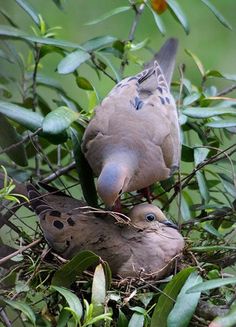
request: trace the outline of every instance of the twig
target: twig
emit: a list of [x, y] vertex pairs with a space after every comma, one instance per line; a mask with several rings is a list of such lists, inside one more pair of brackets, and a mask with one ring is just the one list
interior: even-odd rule
[[42, 238], [38, 239], [27, 245], [20, 248], [16, 251], [1, 259], [0, 260], [0, 265], [4, 263], [17, 255], [25, 251], [30, 248], [34, 247], [36, 245], [41, 242]]
[[102, 72], [102, 73], [108, 77], [117, 84], [118, 83], [117, 79], [116, 79], [111, 75], [104, 69], [99, 65], [97, 64], [95, 58], [94, 54], [91, 54], [91, 59], [96, 68]]
[[[40, 145], [41, 144], [36, 143], [34, 139], [32, 137], [31, 140], [32, 144], [37, 152], [37, 154], [43, 158], [48, 165], [51, 170], [55, 173], [55, 170], [52, 165], [50, 161], [46, 155], [44, 153]], [[61, 183], [64, 188], [65, 189], [67, 190], [70, 196], [71, 196], [71, 194], [68, 190], [68, 189], [62, 180], [59, 178], [60, 183]]]
[[33, 111], [36, 111], [37, 103], [37, 90], [36, 92], [37, 86], [37, 76], [38, 68], [40, 57], [40, 48], [36, 42], [35, 44], [35, 48], [34, 57], [35, 63], [33, 73], [32, 80], [33, 78], [32, 89], [33, 107]]
[[72, 162], [72, 163], [62, 168], [60, 168], [56, 171], [52, 173], [52, 174], [42, 179], [41, 182], [48, 183], [52, 182], [53, 181], [57, 178], [75, 168], [75, 161]]
[[8, 317], [5, 312], [3, 308], [0, 308], [0, 315], [1, 319], [3, 322], [5, 327], [11, 327], [13, 326], [9, 319], [8, 318]]
[[[180, 187], [181, 185], [181, 190], [185, 188], [198, 171], [200, 170], [207, 165], [214, 163], [232, 155], [232, 154], [236, 152], [236, 144], [233, 144], [226, 149], [218, 152], [217, 154], [208, 159], [201, 162], [198, 166], [194, 168], [192, 172], [181, 180], [179, 184], [178, 182], [169, 189], [169, 192], [171, 189], [175, 189], [174, 193], [170, 198], [166, 204], [162, 207], [162, 210], [166, 210], [165, 209], [175, 198], [180, 191]], [[227, 153], [230, 149], [234, 149], [230, 151], [232, 152]], [[160, 196], [159, 194], [158, 197]]]
[[[144, 2], [138, 7], [134, 4], [132, 4], [133, 10], [134, 8], [135, 16], [133, 22], [130, 29], [128, 39], [125, 43], [131, 42], [134, 40], [134, 36], [136, 31], [139, 20], [143, 11], [145, 7], [146, 0], [144, 0]], [[123, 58], [121, 62], [120, 71], [121, 76], [123, 75], [124, 69], [127, 63], [127, 55], [125, 51], [124, 54]]]
[[5, 153], [22, 144], [29, 140], [30, 140], [30, 138], [38, 134], [42, 129], [43, 128], [38, 128], [35, 132], [31, 133], [28, 132], [28, 135], [25, 137], [20, 141], [16, 143], [15, 143], [8, 147], [3, 149], [3, 150], [0, 151], [0, 154]]
[[128, 41], [132, 42], [134, 38], [135, 32], [137, 28], [137, 25], [139, 21], [141, 15], [145, 7], [145, 5], [146, 1], [145, 1], [137, 8], [138, 7], [134, 4], [133, 3], [133, 8], [135, 12], [135, 17], [130, 30], [129, 34]]
[[215, 96], [222, 96], [227, 94], [235, 90], [236, 88], [236, 84], [232, 85], [232, 86], [227, 88], [223, 90], [216, 94], [218, 95]]

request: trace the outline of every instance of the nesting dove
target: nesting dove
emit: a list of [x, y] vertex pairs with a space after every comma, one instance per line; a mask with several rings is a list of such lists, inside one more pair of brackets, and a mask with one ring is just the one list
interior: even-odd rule
[[179, 165], [180, 151], [180, 142], [178, 116], [174, 99], [170, 92], [170, 85], [174, 68], [178, 43], [176, 39], [170, 38], [141, 73], [123, 80], [114, 87], [108, 95], [96, 109], [95, 114], [85, 130], [82, 145], [82, 150], [95, 175], [98, 176], [97, 187], [98, 194], [108, 207], [112, 207], [122, 193], [138, 190], [147, 187], [157, 181], [166, 180]]
[[144, 278], [149, 277], [161, 278], [170, 272], [173, 266], [174, 258], [180, 254], [184, 246], [184, 240], [173, 224], [167, 220], [161, 209], [149, 204], [143, 204], [137, 205], [130, 211], [129, 216], [131, 220], [131, 224], [118, 224], [114, 218], [103, 215], [96, 216], [91, 213], [85, 213], [81, 206], [85, 203], [65, 196], [51, 195], [47, 197], [38, 193], [34, 186], [28, 184], [28, 196], [31, 202], [31, 206], [40, 219], [40, 224], [46, 240], [55, 251], [65, 258], [70, 258], [79, 251], [86, 250], [92, 251], [108, 262], [114, 275], [118, 275], [122, 277], [138, 277], [141, 273]]

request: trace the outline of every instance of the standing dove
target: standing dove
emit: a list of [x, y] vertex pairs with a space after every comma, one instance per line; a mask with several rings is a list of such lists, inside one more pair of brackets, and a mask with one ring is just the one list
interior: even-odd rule
[[180, 254], [184, 246], [184, 241], [180, 233], [176, 230], [176, 226], [168, 220], [160, 209], [150, 204], [143, 204], [137, 205], [131, 210], [129, 216], [132, 222], [128, 224], [118, 224], [116, 220], [105, 214], [97, 216], [91, 213], [85, 213], [84, 209], [81, 207], [84, 203], [66, 196], [50, 195], [49, 197], [40, 194], [31, 184], [27, 186], [31, 206], [40, 219], [40, 224], [46, 240], [55, 251], [65, 258], [70, 258], [79, 251], [86, 250], [92, 251], [108, 262], [114, 275], [118, 275], [122, 277], [139, 277], [141, 272], [143, 277], [151, 277], [160, 278], [169, 273], [173, 266], [174, 258]]
[[166, 180], [179, 165], [180, 153], [180, 142], [178, 116], [175, 102], [170, 92], [170, 85], [175, 63], [175, 59], [178, 43], [176, 39], [170, 38], [164, 45], [142, 72], [134, 76], [126, 78], [116, 85], [102, 102], [95, 110], [95, 115], [88, 125], [85, 131], [82, 144], [82, 150], [95, 175], [98, 176], [97, 187], [98, 194], [108, 207], [112, 207], [120, 195], [124, 192], [134, 191], [147, 187], [157, 181]]

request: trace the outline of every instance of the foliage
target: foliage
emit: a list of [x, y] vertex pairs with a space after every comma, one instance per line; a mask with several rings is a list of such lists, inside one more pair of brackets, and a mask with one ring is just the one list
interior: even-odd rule
[[[8, 232], [1, 234], [1, 303], [0, 318], [3, 326], [36, 326], [116, 326], [120, 327], [157, 326], [207, 326], [209, 321], [215, 319], [210, 326], [235, 326], [235, 273], [232, 268], [236, 260], [236, 248], [234, 236], [236, 197], [235, 158], [236, 109], [235, 100], [227, 95], [235, 89], [235, 84], [225, 87], [226, 83], [236, 82], [236, 74], [226, 74], [216, 69], [208, 69], [196, 54], [186, 48], [185, 62], [189, 58], [195, 65], [199, 83], [188, 79], [186, 65], [179, 66], [179, 77], [171, 86], [178, 106], [182, 141], [182, 158], [180, 171], [175, 177], [153, 186], [153, 200], [171, 214], [179, 225], [187, 243], [183, 261], [174, 277], [167, 278], [161, 282], [153, 281], [111, 279], [109, 267], [91, 252], [80, 253], [69, 262], [65, 263], [62, 258], [45, 250], [45, 242], [40, 242], [41, 232], [36, 226], [31, 226], [26, 219], [29, 212], [22, 211], [14, 204], [27, 199], [22, 195], [11, 193], [15, 187], [8, 175], [23, 183], [31, 178], [54, 184], [62, 189], [73, 190], [76, 185], [76, 195], [81, 185], [81, 193], [89, 204], [96, 206], [98, 202], [91, 172], [85, 162], [80, 149], [81, 138], [95, 107], [101, 100], [100, 90], [86, 71], [93, 70], [101, 85], [108, 80], [115, 84], [125, 76], [127, 66], [141, 65], [145, 61], [140, 50], [150, 51], [150, 39], [144, 36], [140, 41], [135, 35], [140, 16], [145, 15], [157, 25], [157, 33], [166, 34], [165, 15], [169, 13], [186, 32], [190, 34], [190, 24], [180, 5], [180, 0], [127, 1], [126, 5], [116, 7], [97, 18], [87, 22], [88, 28], [97, 24], [112, 24], [112, 19], [117, 16], [122, 24], [123, 14], [133, 18], [128, 38], [119, 39], [113, 35], [97, 36], [80, 44], [59, 38], [55, 35], [59, 28], [50, 26], [27, 0], [15, 0], [16, 9], [19, 14], [31, 19], [31, 32], [21, 30], [3, 6], [0, 11], [6, 22], [0, 26], [0, 36], [2, 40], [1, 59], [11, 70], [1, 73], [0, 86], [1, 97], [0, 106], [0, 161], [4, 174], [0, 198], [2, 202], [0, 228]], [[231, 25], [209, 0], [201, 0], [203, 7], [210, 10], [224, 27], [231, 29]], [[72, 78], [82, 97], [87, 99], [87, 103], [80, 103], [77, 97], [72, 97], [65, 89], [68, 75]], [[56, 56], [56, 79], [41, 73], [43, 65], [52, 56]], [[216, 315], [211, 315], [209, 307], [205, 315], [195, 307], [203, 302], [215, 308]], [[23, 253], [7, 258], [8, 254], [16, 251], [12, 247], [29, 245]], [[131, 206], [137, 194], [133, 193], [122, 200], [125, 205]], [[59, 0], [53, 0], [56, 10], [63, 10], [66, 4]], [[92, 264], [97, 266], [93, 275], [86, 271]], [[215, 317], [223, 305], [225, 317]], [[225, 88], [220, 91], [216, 85], [220, 78]], [[37, 244], [31, 242], [35, 238], [39, 240]]]

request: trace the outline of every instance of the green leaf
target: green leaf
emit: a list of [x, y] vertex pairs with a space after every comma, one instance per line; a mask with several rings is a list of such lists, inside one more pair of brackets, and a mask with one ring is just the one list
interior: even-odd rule
[[15, 0], [18, 5], [27, 13], [38, 26], [39, 28], [40, 26], [40, 22], [38, 13], [34, 10], [32, 6], [25, 0]]
[[228, 22], [216, 8], [209, 0], [201, 0], [212, 12], [215, 16], [220, 22], [223, 25], [227, 28], [231, 30], [232, 30], [232, 27]]
[[205, 76], [208, 77], [215, 77], [222, 78], [232, 81], [236, 81], [236, 75], [230, 74], [228, 74], [222, 73], [216, 70], [210, 70], [206, 72]]
[[143, 327], [144, 325], [144, 316], [140, 314], [136, 313], [134, 313], [131, 318], [129, 322], [128, 327]]
[[187, 49], [185, 49], [185, 52], [193, 59], [199, 70], [202, 76], [206, 75], [205, 74], [205, 69], [201, 61], [200, 60], [194, 53]]
[[170, 10], [170, 11], [177, 21], [181, 24], [184, 29], [187, 35], [188, 34], [189, 34], [190, 29], [189, 28], [189, 24], [187, 20], [187, 18], [183, 12], [177, 1], [173, 0], [167, 0], [168, 7]]
[[199, 188], [200, 193], [202, 197], [205, 201], [205, 203], [208, 203], [210, 199], [209, 191], [207, 186], [207, 182], [205, 176], [202, 171], [197, 171], [196, 174], [196, 178]]
[[36, 326], [36, 319], [35, 315], [33, 311], [29, 305], [21, 301], [17, 301], [7, 300], [3, 299], [5, 303], [6, 303], [12, 307], [13, 308], [22, 312], [33, 325], [34, 326]]
[[0, 36], [11, 38], [21, 39], [27, 41], [27, 42], [43, 44], [56, 46], [58, 47], [67, 48], [82, 49], [81, 46], [76, 43], [69, 42], [64, 40], [56, 39], [53, 38], [39, 37], [27, 34], [26, 32], [22, 31], [11, 26], [5, 25], [0, 25]]
[[182, 191], [181, 204], [181, 208], [180, 206], [181, 212], [181, 214], [184, 221], [186, 221], [192, 218], [192, 211], [190, 210], [190, 206], [193, 204], [192, 199], [186, 191]]
[[61, 133], [65, 131], [75, 120], [79, 119], [80, 115], [80, 113], [74, 111], [67, 107], [63, 106], [56, 109], [51, 112], [44, 118], [42, 126], [44, 132], [52, 135], [56, 135]]
[[167, 327], [167, 319], [169, 314], [174, 306], [174, 302], [176, 299], [179, 293], [185, 282], [189, 276], [195, 269], [196, 268], [188, 267], [179, 272], [178, 274], [174, 276], [172, 280], [167, 284], [159, 298], [154, 310], [151, 320], [151, 326], [149, 327]]
[[224, 188], [228, 194], [229, 194], [234, 198], [236, 198], [236, 184], [235, 186], [236, 180], [235, 182], [228, 177], [227, 175], [223, 174], [219, 174], [221, 180], [223, 184]]
[[83, 50], [80, 50], [80, 49], [71, 53], [61, 60], [57, 68], [59, 74], [68, 74], [75, 71], [80, 65], [90, 59], [91, 55]]
[[190, 251], [197, 252], [211, 252], [225, 250], [232, 250], [236, 251], [236, 246], [227, 246], [221, 245], [223, 246], [219, 245], [210, 245], [212, 246], [207, 246], [193, 247], [189, 248]]
[[234, 108], [210, 107], [207, 108], [203, 107], [190, 107], [183, 110], [183, 114], [193, 118], [209, 118], [215, 116], [226, 114], [231, 114], [236, 115], [236, 109]]
[[75, 159], [76, 164], [76, 168], [79, 176], [81, 186], [83, 193], [83, 195], [87, 203], [91, 206], [96, 207], [97, 205], [97, 192], [95, 186], [93, 174], [93, 172], [82, 152], [81, 149], [82, 130], [80, 134], [76, 129], [72, 128], [70, 128], [70, 134], [73, 146], [73, 151]]
[[81, 44], [81, 47], [88, 52], [91, 52], [97, 50], [106, 46], [118, 40], [117, 39], [117, 38], [112, 36], [106, 35], [104, 36], [96, 37], [89, 40], [84, 43]]
[[186, 107], [198, 100], [200, 99], [201, 95], [200, 93], [195, 92], [191, 94], [190, 95], [185, 97], [183, 101], [183, 106]]
[[224, 128], [235, 127], [236, 125], [236, 119], [220, 119], [222, 120], [213, 121], [205, 124], [205, 126], [211, 127], [214, 128]]
[[36, 80], [38, 85], [40, 85], [55, 89], [56, 90], [63, 94], [65, 94], [65, 93], [59, 82], [55, 79], [48, 76], [44, 76], [44, 75], [38, 73], [37, 76]]
[[[4, 115], [0, 114], [0, 146], [4, 151], [4, 149], [16, 144], [24, 139], [17, 133], [16, 128], [11, 125]], [[18, 165], [24, 167], [28, 165], [27, 155], [23, 143], [22, 143], [18, 145], [5, 152], [13, 162], [14, 162]]]
[[217, 288], [227, 285], [232, 284], [236, 284], [236, 277], [231, 277], [233, 278], [226, 278], [220, 279], [222, 278], [207, 281], [200, 283], [194, 286], [187, 290], [187, 293], [192, 293], [206, 291]]
[[99, 264], [96, 268], [94, 274], [92, 286], [92, 295], [91, 299], [93, 306], [93, 317], [95, 317], [99, 315], [104, 313], [104, 309], [106, 294], [106, 283], [104, 271], [102, 264]]
[[23, 126], [32, 131], [36, 130], [42, 126], [43, 118], [40, 114], [32, 111], [23, 107], [13, 104], [8, 102], [0, 101], [0, 113], [4, 114], [6, 116], [10, 119], [18, 123]]
[[90, 251], [82, 251], [75, 255], [69, 262], [64, 265], [63, 265], [61, 269], [57, 270], [53, 277], [52, 282], [53, 285], [58, 285], [66, 287], [68, 287], [75, 281], [76, 277], [76, 276], [80, 275], [83, 271], [92, 265], [96, 264], [99, 262], [99, 258], [97, 255]]
[[175, 303], [173, 308], [170, 313], [167, 319], [167, 327], [185, 327], [189, 326], [189, 323], [196, 308], [201, 294], [200, 292], [196, 293], [188, 294], [186, 292], [190, 287], [195, 285], [202, 281], [202, 279], [198, 274], [197, 272], [192, 272], [189, 276], [178, 295]]
[[236, 308], [235, 304], [234, 304], [226, 315], [222, 316], [224, 317], [220, 316], [216, 317], [210, 324], [209, 327], [235, 327], [236, 325]]
[[183, 160], [185, 162], [193, 162], [194, 158], [194, 149], [191, 147], [185, 144], [182, 145], [182, 149], [181, 160]]
[[61, 294], [64, 297], [68, 304], [71, 310], [75, 312], [78, 318], [78, 322], [79, 321], [83, 314], [83, 309], [80, 301], [78, 297], [73, 293], [69, 290], [65, 288], [52, 285], [49, 289], [54, 290]]
[[118, 83], [122, 78], [120, 72], [116, 69], [110, 59], [106, 56], [100, 52], [98, 52], [97, 55], [104, 60], [109, 67], [110, 67], [114, 74], [117, 81]]
[[61, 2], [61, 0], [53, 0], [53, 1], [57, 7], [61, 10], [63, 10], [63, 6]]
[[194, 149], [194, 157], [195, 167], [196, 167], [205, 160], [209, 152], [209, 149], [202, 147], [197, 147], [195, 148]]
[[210, 223], [209, 222], [205, 222], [201, 224], [203, 229], [207, 231], [209, 233], [219, 238], [223, 239], [223, 235], [219, 233], [217, 229]]
[[0, 8], [0, 12], [4, 18], [8, 21], [9, 24], [16, 28], [17, 28], [17, 26], [8, 13], [2, 8]]
[[85, 78], [80, 76], [79, 76], [77, 77], [76, 78], [76, 82], [79, 88], [86, 90], [90, 90], [93, 91], [93, 87], [91, 83]]
[[166, 29], [164, 24], [161, 18], [151, 7], [147, 2], [146, 4], [147, 6], [151, 12], [154, 18], [154, 20], [158, 29], [159, 29], [160, 33], [164, 36], [166, 33]]
[[121, 310], [120, 308], [119, 310], [119, 314], [117, 323], [117, 327], [128, 327], [128, 320], [125, 315]]
[[130, 10], [132, 8], [129, 6], [125, 6], [121, 7], [118, 7], [104, 14], [98, 18], [85, 24], [86, 25], [93, 25], [101, 22], [117, 14]]

